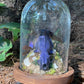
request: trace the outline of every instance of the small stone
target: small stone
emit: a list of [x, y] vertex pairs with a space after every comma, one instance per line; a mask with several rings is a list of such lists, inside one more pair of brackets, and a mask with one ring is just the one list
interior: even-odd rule
[[53, 65], [54, 69], [57, 69], [58, 67], [55, 62]]
[[53, 54], [56, 54], [56, 50], [54, 48], [53, 50]]
[[30, 64], [29, 58], [25, 58], [24, 61], [24, 65], [26, 66], [30, 66], [31, 62]]
[[63, 62], [62, 57], [60, 60], [62, 64]]
[[32, 60], [34, 61], [38, 58], [35, 57], [33, 57]]

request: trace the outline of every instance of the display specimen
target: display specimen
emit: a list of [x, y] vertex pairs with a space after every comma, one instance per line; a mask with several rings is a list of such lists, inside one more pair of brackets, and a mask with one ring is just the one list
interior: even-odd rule
[[66, 5], [60, 0], [32, 0], [27, 3], [22, 12], [21, 21], [21, 29], [20, 50], [20, 68], [24, 71], [31, 74], [48, 75], [57, 75], [62, 74], [68, 71], [68, 52], [70, 36], [70, 23], [71, 25], [70, 18], [70, 14], [68, 9]]

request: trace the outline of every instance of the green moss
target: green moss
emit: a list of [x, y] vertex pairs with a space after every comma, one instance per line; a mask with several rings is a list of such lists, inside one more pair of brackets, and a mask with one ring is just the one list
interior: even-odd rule
[[53, 75], [56, 71], [56, 70], [52, 68], [53, 69], [49, 69], [51, 70], [45, 74]]
[[59, 60], [61, 58], [59, 54], [59, 52], [56, 52], [55, 60]]
[[38, 61], [40, 58], [40, 56], [36, 57], [37, 59]]
[[56, 55], [59, 56], [59, 52], [56, 52]]
[[58, 60], [60, 58], [57, 56], [55, 56], [55, 60]]
[[30, 57], [33, 52], [34, 51], [30, 51], [28, 55], [26, 56], [29, 57]]
[[23, 65], [22, 69], [23, 68], [24, 71], [26, 68], [27, 67]]

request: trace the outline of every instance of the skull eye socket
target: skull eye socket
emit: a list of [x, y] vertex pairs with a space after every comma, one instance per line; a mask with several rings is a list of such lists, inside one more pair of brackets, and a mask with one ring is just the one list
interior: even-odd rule
[[48, 69], [46, 64], [43, 65], [43, 70], [47, 70]]
[[46, 64], [44, 64], [43, 67], [44, 69], [46, 66]]

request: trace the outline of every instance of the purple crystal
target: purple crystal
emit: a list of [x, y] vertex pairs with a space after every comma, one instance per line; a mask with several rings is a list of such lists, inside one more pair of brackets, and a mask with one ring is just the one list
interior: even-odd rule
[[30, 42], [29, 45], [29, 47], [33, 48], [34, 47], [33, 42]]

